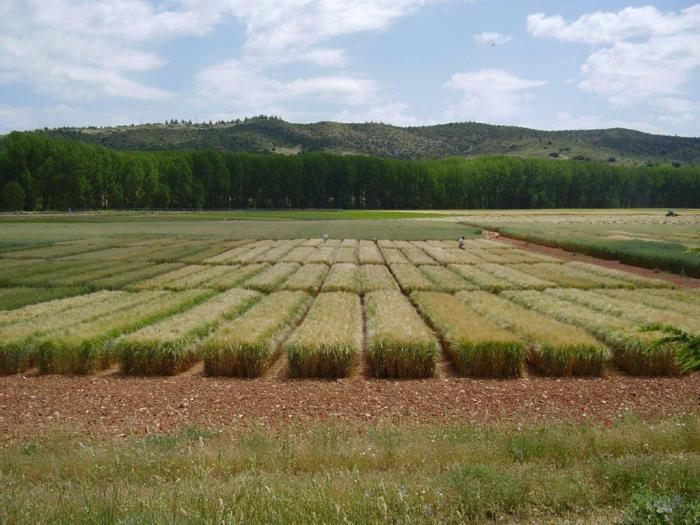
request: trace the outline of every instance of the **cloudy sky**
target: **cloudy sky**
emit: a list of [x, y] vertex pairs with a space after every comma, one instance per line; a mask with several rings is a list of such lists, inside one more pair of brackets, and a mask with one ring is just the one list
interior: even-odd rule
[[550, 129], [593, 128], [621, 126], [654, 132], [700, 137], [700, 4], [681, 2], [489, 0], [1, 0], [0, 5], [0, 131], [69, 125], [108, 125], [162, 121], [170, 118], [204, 121], [271, 113], [299, 123], [325, 120], [386, 122], [402, 126], [455, 121], [475, 121]]

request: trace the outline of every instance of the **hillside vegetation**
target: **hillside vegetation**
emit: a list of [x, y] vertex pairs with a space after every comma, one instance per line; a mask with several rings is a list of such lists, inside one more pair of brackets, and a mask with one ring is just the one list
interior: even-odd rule
[[239, 121], [198, 124], [176, 122], [104, 128], [62, 128], [48, 131], [55, 137], [72, 139], [120, 150], [151, 150], [210, 149], [256, 153], [278, 153], [325, 152], [368, 155], [401, 159], [432, 159], [457, 156], [507, 155], [601, 161], [628, 165], [690, 163], [700, 163], [700, 139], [649, 134], [627, 129], [582, 130], [576, 131], [545, 131], [509, 126], [499, 126], [469, 122], [419, 127], [400, 127], [377, 123], [350, 124], [333, 122], [321, 122], [309, 124], [293, 124], [277, 118], [258, 117]]

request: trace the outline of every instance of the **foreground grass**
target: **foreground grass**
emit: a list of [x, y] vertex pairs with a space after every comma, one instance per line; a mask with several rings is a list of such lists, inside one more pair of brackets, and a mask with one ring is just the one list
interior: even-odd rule
[[544, 427], [523, 428], [506, 424], [406, 427], [382, 426], [357, 429], [334, 425], [272, 431], [254, 427], [231, 438], [193, 427], [176, 435], [159, 435], [115, 441], [48, 431], [31, 441], [13, 443], [0, 452], [0, 523], [452, 523], [492, 521], [554, 523], [570, 520], [590, 522], [671, 523], [675, 521], [651, 521], [647, 518], [658, 511], [679, 518], [682, 509], [693, 520], [699, 519], [700, 469], [700, 415], [651, 424], [630, 418], [605, 424], [550, 424]]

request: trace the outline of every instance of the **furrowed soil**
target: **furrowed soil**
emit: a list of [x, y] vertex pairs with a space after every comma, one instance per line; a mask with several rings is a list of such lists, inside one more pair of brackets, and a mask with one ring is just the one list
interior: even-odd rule
[[200, 366], [187, 373], [172, 377], [124, 377], [116, 369], [97, 376], [19, 375], [0, 377], [0, 436], [8, 440], [25, 439], [52, 427], [61, 426], [97, 435], [120, 436], [177, 431], [194, 424], [232, 434], [254, 424], [274, 427], [334, 421], [360, 426], [379, 422], [416, 423], [462, 422], [479, 424], [497, 421], [532, 422], [556, 420], [573, 421], [596, 420], [611, 424], [616, 417], [631, 413], [647, 420], [700, 411], [700, 372], [680, 378], [636, 378], [612, 373], [602, 378], [544, 378], [535, 376], [505, 380], [480, 380], [460, 378], [441, 378], [422, 380], [369, 380], [359, 375], [347, 379], [331, 381], [269, 378], [249, 380], [204, 377]]

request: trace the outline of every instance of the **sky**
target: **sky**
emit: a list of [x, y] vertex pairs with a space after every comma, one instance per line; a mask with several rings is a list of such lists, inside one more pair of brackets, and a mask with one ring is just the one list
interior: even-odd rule
[[338, 121], [351, 122], [381, 122], [404, 126], [466, 121], [525, 126], [542, 129], [579, 129], [626, 127], [654, 133], [700, 137], [700, 3], [674, 1], [656, 2], [577, 0], [352, 0], [1, 0], [0, 5], [0, 131], [67, 126], [107, 126], [170, 120], [215, 121], [265, 114], [296, 122]]

